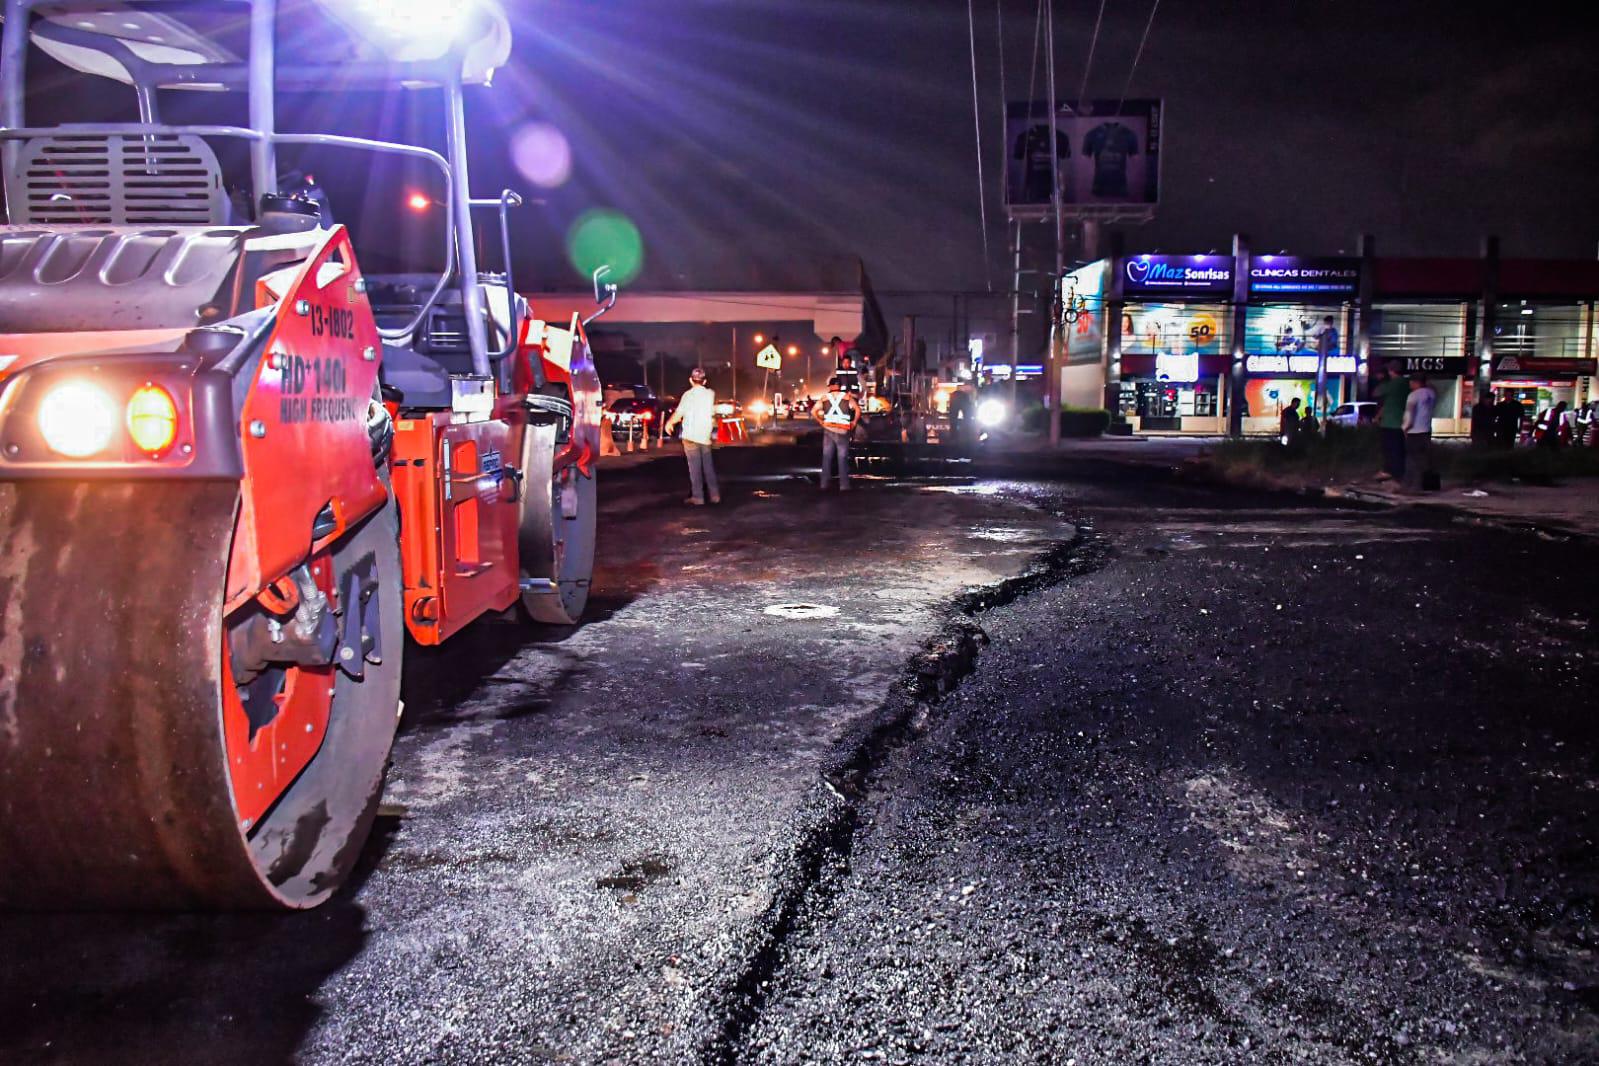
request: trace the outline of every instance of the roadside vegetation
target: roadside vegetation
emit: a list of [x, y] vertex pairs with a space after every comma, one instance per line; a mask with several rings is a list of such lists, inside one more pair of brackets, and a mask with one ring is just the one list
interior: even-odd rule
[[[1110, 412], [1103, 408], [1078, 407], [1065, 404], [1061, 410], [1061, 434], [1065, 437], [1097, 437], [1103, 435], [1109, 427], [1111, 419]], [[1020, 413], [1020, 420], [1023, 431], [1033, 433], [1043, 432], [1048, 424], [1046, 409], [1040, 404], [1032, 404]]]
[[[1380, 439], [1376, 427], [1349, 429], [1333, 426], [1323, 435], [1304, 439], [1291, 449], [1272, 439], [1230, 440], [1219, 443], [1208, 455], [1208, 466], [1217, 474], [1229, 480], [1265, 483], [1328, 484], [1373, 479], [1381, 467]], [[1434, 444], [1434, 465], [1447, 484], [1468, 485], [1490, 482], [1515, 482], [1548, 486], [1576, 478], [1599, 477], [1599, 449], [1584, 447], [1547, 448], [1523, 447], [1506, 450], [1445, 441]]]

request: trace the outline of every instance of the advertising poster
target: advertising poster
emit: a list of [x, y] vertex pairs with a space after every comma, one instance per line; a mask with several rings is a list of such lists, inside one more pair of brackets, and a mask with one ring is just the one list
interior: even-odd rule
[[[1315, 389], [1315, 379], [1255, 379], [1245, 383], [1245, 396], [1246, 408], [1243, 416], [1251, 418], [1280, 417], [1282, 411], [1296, 398], [1301, 400], [1301, 410], [1309, 410]], [[1335, 406], [1341, 402], [1342, 384], [1338, 379], [1329, 379], [1328, 384], [1328, 406]]]
[[1066, 339], [1065, 363], [1073, 365], [1100, 362], [1104, 351], [1105, 281], [1105, 265], [1101, 262], [1087, 265], [1069, 273], [1062, 279], [1060, 307], [1063, 318], [1063, 334]]
[[1344, 315], [1335, 309], [1302, 305], [1250, 307], [1246, 319], [1245, 349], [1251, 364], [1246, 368], [1252, 373], [1316, 373], [1316, 363], [1324, 349], [1329, 361], [1328, 373], [1355, 373], [1352, 356], [1345, 356], [1343, 349]]
[[1223, 324], [1226, 320], [1223, 306], [1164, 303], [1140, 303], [1126, 306], [1122, 318], [1122, 353], [1133, 354], [1196, 356], [1217, 355], [1224, 351]]
[[1157, 100], [1064, 101], [1054, 110], [1053, 121], [1047, 102], [1014, 102], [1007, 104], [1006, 139], [1006, 201], [1008, 206], [1046, 208], [1052, 203], [1055, 174], [1059, 173], [1061, 198], [1064, 205], [1116, 204], [1153, 205], [1158, 202], [1159, 164], [1162, 104]]

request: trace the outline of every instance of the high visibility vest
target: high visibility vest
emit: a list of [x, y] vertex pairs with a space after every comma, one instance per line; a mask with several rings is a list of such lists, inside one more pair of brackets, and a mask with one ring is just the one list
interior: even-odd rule
[[825, 426], [843, 428], [849, 426], [853, 418], [844, 404], [849, 395], [845, 393], [834, 394], [829, 393], [823, 398], [826, 405], [823, 414], [823, 421]]

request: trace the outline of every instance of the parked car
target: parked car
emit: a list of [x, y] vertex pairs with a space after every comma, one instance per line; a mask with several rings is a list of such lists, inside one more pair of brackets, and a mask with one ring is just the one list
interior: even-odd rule
[[606, 383], [603, 389], [603, 401], [608, 411], [617, 400], [628, 399], [646, 399], [655, 400], [656, 393], [647, 384], [630, 384]]
[[1337, 405], [1326, 418], [1327, 424], [1350, 428], [1375, 422], [1377, 415], [1378, 403], [1371, 401], [1360, 401]]
[[659, 401], [653, 398], [630, 397], [615, 400], [609, 405], [608, 412], [613, 437], [625, 440], [631, 435], [636, 439], [646, 434], [657, 433], [662, 416]]

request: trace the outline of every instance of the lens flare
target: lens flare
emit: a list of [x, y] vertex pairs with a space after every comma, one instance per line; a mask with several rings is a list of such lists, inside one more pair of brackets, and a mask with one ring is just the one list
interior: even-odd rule
[[996, 399], [985, 399], [979, 403], [977, 410], [977, 420], [984, 428], [996, 428], [1005, 422], [1008, 416], [1008, 407], [1003, 401]]
[[555, 127], [546, 123], [530, 123], [521, 127], [513, 134], [510, 144], [511, 157], [519, 172], [528, 180], [541, 188], [552, 189], [561, 186], [570, 178], [572, 170], [572, 152], [566, 137]]
[[626, 216], [614, 210], [596, 209], [583, 214], [574, 222], [567, 235], [567, 249], [569, 260], [576, 270], [585, 277], [591, 276], [598, 267], [608, 265], [613, 269], [609, 279], [619, 285], [626, 285], [638, 277], [644, 262], [643, 239], [636, 225]]

